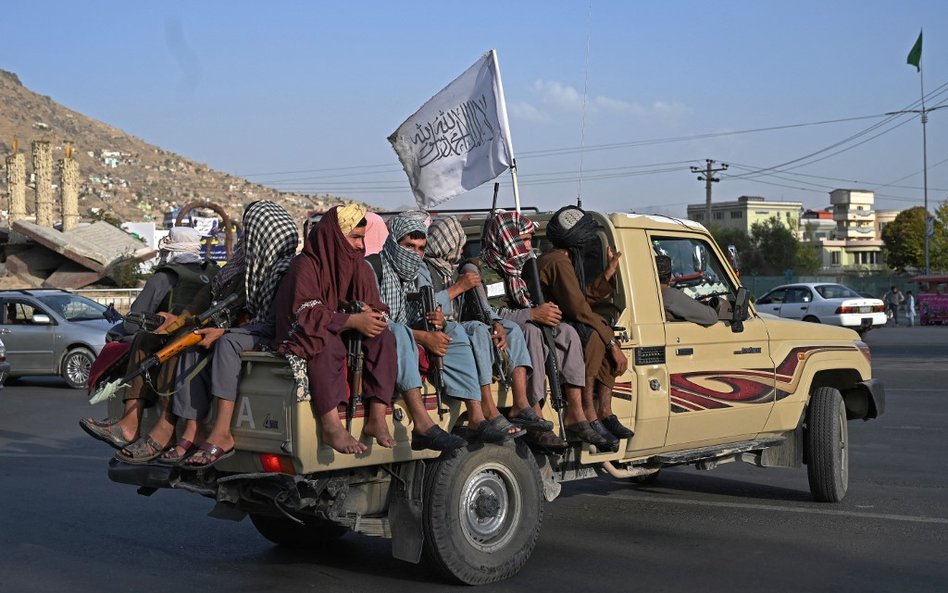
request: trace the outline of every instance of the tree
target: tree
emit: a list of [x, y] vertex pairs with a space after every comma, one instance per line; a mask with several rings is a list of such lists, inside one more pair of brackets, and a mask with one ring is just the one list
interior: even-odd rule
[[924, 249], [925, 209], [921, 207], [913, 207], [899, 213], [895, 219], [884, 228], [882, 233], [883, 247], [883, 253], [887, 265], [891, 268], [898, 271], [904, 271], [909, 268], [924, 269]]
[[803, 236], [804, 240], [797, 243], [794, 269], [798, 274], [807, 275], [812, 275], [818, 272], [822, 266], [822, 258], [819, 246], [815, 239], [815, 235], [814, 226], [807, 222], [804, 226]]
[[798, 241], [793, 232], [775, 216], [763, 222], [754, 223], [751, 228], [750, 238], [753, 249], [752, 268], [748, 268], [749, 272], [762, 275], [782, 275], [785, 271], [793, 269], [796, 262]]

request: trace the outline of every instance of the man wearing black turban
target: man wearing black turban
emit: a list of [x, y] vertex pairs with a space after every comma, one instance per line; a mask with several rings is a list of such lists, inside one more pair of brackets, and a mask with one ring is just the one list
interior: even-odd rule
[[[586, 418], [597, 418], [589, 424], [616, 449], [620, 438], [629, 438], [634, 434], [619, 422], [611, 407], [612, 391], [616, 378], [628, 369], [628, 362], [617, 342], [611, 326], [603, 317], [592, 310], [591, 306], [611, 298], [614, 292], [611, 280], [617, 271], [620, 253], [608, 249], [608, 261], [603, 273], [591, 282], [586, 281], [582, 252], [596, 239], [597, 225], [591, 216], [578, 207], [568, 206], [556, 211], [547, 227], [546, 236], [556, 248], [539, 257], [538, 266], [540, 281], [545, 297], [559, 306], [564, 320], [575, 327], [583, 342], [586, 374], [586, 382], [583, 394], [583, 407]], [[598, 411], [593, 400], [597, 393], [599, 400]]]

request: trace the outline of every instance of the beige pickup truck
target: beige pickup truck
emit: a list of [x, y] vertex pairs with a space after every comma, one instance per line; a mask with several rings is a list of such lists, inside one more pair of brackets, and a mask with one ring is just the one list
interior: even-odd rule
[[[616, 213], [596, 216], [600, 242], [586, 253], [587, 276], [601, 271], [608, 246], [622, 252], [614, 301], [600, 310], [613, 324], [630, 364], [615, 386], [614, 411], [636, 433], [614, 452], [602, 453], [578, 443], [564, 451], [532, 450], [525, 444], [477, 445], [440, 457], [433, 451], [411, 451], [409, 417], [398, 399], [390, 416], [390, 427], [399, 444], [391, 450], [372, 445], [364, 456], [341, 455], [322, 443], [309, 401], [297, 401], [288, 364], [266, 353], [246, 353], [233, 427], [238, 454], [205, 471], [110, 462], [111, 479], [138, 486], [144, 495], [163, 487], [187, 490], [217, 501], [211, 516], [238, 519], [248, 515], [260, 534], [277, 544], [290, 547], [317, 546], [352, 531], [391, 539], [394, 557], [417, 563], [423, 556], [452, 581], [481, 585], [511, 577], [527, 562], [539, 535], [545, 503], [555, 500], [563, 482], [606, 475], [638, 481], [655, 479], [661, 467], [692, 464], [704, 470], [729, 461], [744, 461], [763, 467], [807, 467], [808, 485], [816, 501], [841, 501], [848, 487], [848, 420], [875, 418], [884, 411], [884, 390], [871, 373], [869, 349], [853, 330], [760, 316], [747, 301], [747, 292], [706, 229], [697, 223], [663, 216]], [[666, 320], [653, 256], [658, 252], [672, 257], [675, 285], [698, 300], [715, 296], [729, 301], [727, 318], [709, 327]], [[455, 404], [439, 419], [432, 393], [428, 399], [432, 417], [450, 431], [464, 409]], [[478, 242], [483, 218], [462, 214], [470, 242]], [[357, 408], [352, 428], [355, 435], [361, 432], [363, 410]], [[549, 215], [536, 215], [540, 226], [538, 246]], [[111, 400], [111, 412], [117, 416], [122, 402]], [[496, 396], [502, 407], [508, 400], [507, 393]], [[557, 418], [554, 410], [546, 409], [546, 418]]]

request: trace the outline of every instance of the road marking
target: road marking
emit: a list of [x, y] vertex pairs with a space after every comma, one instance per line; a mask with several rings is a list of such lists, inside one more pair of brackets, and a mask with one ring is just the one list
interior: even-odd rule
[[871, 513], [837, 510], [796, 507], [787, 507], [772, 505], [691, 500], [684, 500], [666, 497], [653, 497], [625, 496], [624, 499], [639, 502], [656, 502], [695, 506], [772, 511], [791, 513], [838, 516], [858, 518], [887, 520], [904, 522], [948, 525], [948, 518], [901, 515], [884, 513]]

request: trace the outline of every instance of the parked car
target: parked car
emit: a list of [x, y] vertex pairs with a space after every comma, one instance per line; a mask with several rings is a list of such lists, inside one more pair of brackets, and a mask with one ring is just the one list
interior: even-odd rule
[[801, 283], [797, 284], [778, 286], [762, 296], [754, 304], [758, 311], [772, 314], [780, 317], [847, 327], [863, 333], [875, 327], [883, 327], [887, 321], [884, 302], [877, 298], [866, 298], [845, 285], [830, 283]]
[[110, 308], [84, 297], [63, 290], [33, 289], [0, 291], [0, 334], [6, 346], [6, 356], [10, 365], [9, 376], [60, 375], [73, 388], [86, 388], [92, 362], [104, 345], [106, 333], [119, 316]]
[[10, 365], [6, 358], [6, 351], [4, 343], [0, 340], [0, 388], [2, 388], [9, 373], [10, 369]]

